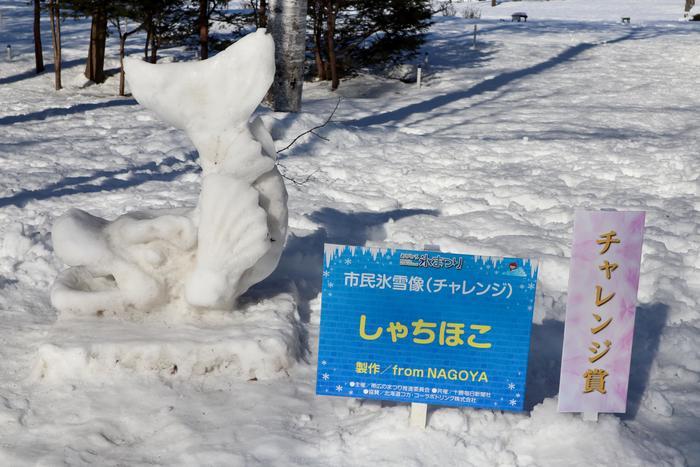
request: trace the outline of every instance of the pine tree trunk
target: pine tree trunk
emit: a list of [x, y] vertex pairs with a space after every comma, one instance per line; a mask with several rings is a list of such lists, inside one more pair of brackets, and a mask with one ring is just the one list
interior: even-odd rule
[[147, 60], [149, 59], [149, 47], [151, 39], [152, 31], [152, 21], [149, 17], [146, 22], [146, 40], [144, 50], [144, 59]]
[[204, 60], [208, 58], [208, 17], [207, 12], [208, 0], [199, 0], [199, 32], [200, 54], [200, 59]]
[[34, 0], [34, 23], [33, 27], [35, 55], [36, 73], [40, 73], [44, 71], [43, 54], [41, 38], [40, 27], [40, 0]]
[[267, 1], [265, 0], [260, 0], [259, 4], [258, 15], [258, 20], [259, 28], [267, 28]]
[[327, 37], [328, 55], [331, 78], [331, 90], [335, 91], [339, 85], [339, 81], [337, 69], [337, 65], [334, 40], [336, 11], [332, 0], [328, 0], [327, 25]]
[[271, 0], [268, 21], [275, 43], [275, 57], [276, 67], [275, 78], [269, 94], [269, 98], [274, 111], [293, 112], [299, 112], [301, 108], [301, 102], [303, 82], [306, 27], [307, 0]]
[[322, 57], [323, 37], [323, 8], [321, 0], [315, 0], [314, 36], [314, 53], [317, 72], [317, 77], [321, 80], [326, 80], [326, 65]]
[[88, 53], [88, 60], [86, 65], [85, 76], [92, 81], [96, 83], [101, 83], [106, 80], [106, 76], [104, 72], [104, 60], [107, 29], [107, 18], [106, 13], [102, 8], [93, 13], [92, 20], [89, 50]]
[[695, 4], [695, 0], [686, 0], [685, 3], [685, 10], [684, 8], [685, 16], [687, 17], [689, 13], [694, 6]]
[[123, 63], [124, 59], [125, 51], [125, 44], [127, 37], [126, 31], [124, 34], [120, 34], [120, 48], [119, 52], [120, 60], [120, 71], [119, 92], [120, 97], [125, 95], [125, 76]]
[[157, 61], [157, 53], [159, 46], [159, 42], [156, 34], [154, 30], [151, 35], [151, 45], [150, 52], [151, 54], [149, 62], [155, 64]]
[[61, 48], [60, 25], [60, 8], [56, 0], [50, 0], [49, 5], [50, 18], [52, 33], [53, 56], [55, 76], [55, 89], [58, 90], [62, 89], [61, 76]]

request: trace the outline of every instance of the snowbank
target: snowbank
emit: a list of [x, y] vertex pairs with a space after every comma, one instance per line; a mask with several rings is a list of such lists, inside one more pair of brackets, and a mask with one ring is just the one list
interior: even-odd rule
[[277, 377], [292, 366], [303, 354], [298, 316], [293, 298], [288, 295], [281, 295], [246, 307], [233, 315], [226, 314], [204, 315], [196, 319], [165, 319], [161, 316], [136, 322], [97, 317], [59, 319], [38, 347], [36, 364], [32, 377], [38, 383], [60, 383], [68, 380], [91, 381], [118, 378], [119, 372], [126, 371], [133, 374], [155, 374], [164, 379], [184, 379], [199, 378], [211, 373], [220, 373], [228, 378], [265, 380]]

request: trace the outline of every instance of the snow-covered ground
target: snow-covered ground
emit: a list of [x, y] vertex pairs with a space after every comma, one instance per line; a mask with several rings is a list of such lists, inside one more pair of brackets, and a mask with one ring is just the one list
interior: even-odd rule
[[[51, 72], [36, 76], [32, 73], [31, 8], [24, 0], [7, 0], [1, 4], [0, 45], [12, 44], [15, 59], [0, 61], [0, 400], [0, 465], [384, 465], [407, 466], [458, 465], [700, 465], [700, 182], [700, 92], [700, 23], [681, 22], [682, 2], [670, 0], [509, 2], [492, 9], [484, 1], [476, 49], [471, 47], [474, 20], [437, 16], [425, 47], [429, 64], [424, 88], [365, 76], [342, 82], [337, 95], [344, 96], [331, 124], [308, 136], [280, 155], [285, 173], [302, 184], [288, 183], [291, 232], [281, 264], [273, 276], [247, 293], [233, 315], [187, 317], [155, 314], [137, 323], [97, 317], [78, 322], [61, 320], [49, 305], [48, 289], [63, 265], [53, 256], [50, 235], [53, 220], [73, 206], [110, 219], [133, 209], [194, 206], [200, 187], [196, 153], [184, 134], [166, 125], [130, 98], [118, 98], [116, 77], [99, 86], [77, 88], [90, 33], [85, 20], [64, 23], [64, 91], [54, 92]], [[432, 408], [427, 431], [408, 428], [408, 406], [314, 396], [323, 241], [356, 244], [438, 244], [444, 251], [542, 257], [528, 377], [527, 413], [517, 414], [480, 410]], [[555, 411], [573, 216], [575, 208], [646, 210], [647, 219], [628, 410], [626, 416], [602, 415], [598, 424]], [[280, 149], [301, 132], [323, 122], [337, 102], [325, 83], [306, 84], [304, 112], [296, 116], [260, 110]], [[528, 23], [501, 22], [516, 10], [528, 12]], [[45, 58], [50, 62], [48, 24], [44, 24]], [[112, 43], [107, 68], [118, 65]], [[631, 16], [631, 25], [619, 24], [619, 16]]]

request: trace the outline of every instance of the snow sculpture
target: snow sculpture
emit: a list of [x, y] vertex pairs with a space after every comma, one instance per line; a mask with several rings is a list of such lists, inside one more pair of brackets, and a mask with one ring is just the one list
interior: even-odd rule
[[275, 165], [276, 152], [272, 138], [259, 118], [249, 122], [250, 117], [266, 93], [274, 78], [274, 41], [263, 29], [242, 39], [214, 57], [205, 61], [153, 65], [134, 58], [125, 60], [126, 77], [134, 97], [169, 123], [184, 130], [198, 150], [203, 171], [201, 195], [195, 209], [143, 211], [126, 214], [110, 222], [74, 208], [56, 220], [52, 231], [55, 253], [70, 267], [58, 275], [51, 293], [52, 304], [60, 311], [75, 313], [119, 313], [127, 310], [150, 311], [184, 298], [189, 305], [209, 309], [231, 309], [235, 299], [274, 270], [280, 258], [287, 231], [287, 194], [283, 180]]

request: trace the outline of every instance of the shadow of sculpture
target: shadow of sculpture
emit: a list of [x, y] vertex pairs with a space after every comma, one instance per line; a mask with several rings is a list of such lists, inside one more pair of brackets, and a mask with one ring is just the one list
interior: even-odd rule
[[385, 240], [386, 236], [383, 225], [390, 221], [418, 215], [439, 216], [439, 211], [423, 209], [397, 209], [384, 212], [345, 212], [331, 208], [323, 208], [306, 216], [320, 227], [310, 235], [302, 236], [290, 235], [277, 268], [266, 280], [256, 285], [240, 299], [245, 300], [258, 300], [279, 292], [280, 290], [292, 292], [297, 296], [300, 316], [303, 322], [308, 322], [311, 312], [309, 303], [321, 292], [324, 243], [333, 243], [355, 245], [364, 245], [368, 240], [377, 241]]

